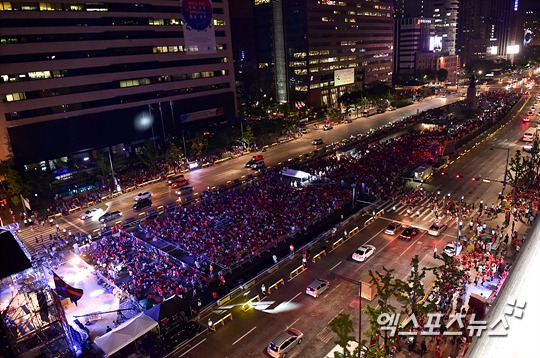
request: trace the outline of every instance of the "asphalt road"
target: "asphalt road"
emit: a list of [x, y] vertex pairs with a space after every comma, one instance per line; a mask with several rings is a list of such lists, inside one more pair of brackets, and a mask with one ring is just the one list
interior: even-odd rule
[[[455, 219], [443, 218], [449, 228], [438, 237], [429, 236], [426, 231], [434, 219], [426, 199], [414, 207], [413, 212], [420, 211], [420, 216], [406, 214], [406, 208], [399, 203], [385, 202], [380, 206], [387, 210], [385, 215], [367, 227], [316, 263], [309, 263], [308, 269], [292, 280], [288, 280], [290, 271], [301, 264], [298, 259], [259, 283], [241, 298], [230, 302], [211, 316], [213, 322], [231, 312], [233, 319], [227, 319], [224, 326], [218, 325], [216, 332], [205, 332], [170, 354], [174, 357], [267, 357], [265, 350], [269, 342], [281, 332], [289, 327], [300, 329], [304, 334], [303, 342], [290, 353], [287, 357], [323, 357], [335, 344], [336, 337], [328, 327], [329, 322], [340, 313], [350, 314], [356, 331], [359, 323], [358, 286], [331, 276], [330, 271], [357, 281], [370, 270], [379, 271], [384, 267], [392, 268], [396, 277], [405, 279], [410, 273], [410, 259], [418, 255], [421, 267], [431, 267], [437, 264], [432, 254], [435, 246], [440, 253], [445, 245], [455, 239], [458, 224]], [[495, 182], [472, 181], [473, 176], [502, 180], [508, 151], [504, 148], [510, 148], [510, 156], [524, 144], [519, 138], [530, 124], [524, 124], [518, 117], [489, 139], [479, 145], [465, 156], [455, 162], [446, 170], [447, 174], [435, 176], [429, 183], [424, 185], [425, 189], [434, 192], [438, 190], [444, 195], [450, 193], [452, 198], [459, 198], [463, 195], [466, 201], [495, 203], [503, 184]], [[390, 221], [398, 221], [406, 225], [414, 225], [421, 229], [421, 234], [409, 242], [383, 233]], [[247, 312], [241, 311], [241, 304], [246, 300], [259, 294], [261, 282], [267, 287], [281, 278], [286, 282]], [[331, 288], [317, 299], [305, 295], [305, 288], [315, 278], [331, 279]], [[358, 246], [365, 243], [373, 244], [377, 249], [376, 254], [363, 263], [354, 262], [350, 256]], [[424, 283], [426, 287], [432, 282], [433, 278], [428, 276]], [[367, 327], [367, 319], [362, 317], [362, 326]], [[201, 324], [207, 325], [207, 317], [203, 317]], [[522, 112], [527, 113], [531, 100]], [[460, 174], [462, 178], [456, 178], [455, 174]], [[396, 204], [396, 211], [390, 210]], [[362, 300], [362, 308], [367, 301]]]
[[[323, 131], [319, 125], [319, 129], [314, 129], [314, 125], [309, 125], [310, 132], [298, 139], [268, 149], [264, 154], [266, 166], [273, 166], [300, 155], [313, 151], [317, 147], [310, 144], [314, 138], [322, 138], [325, 145], [342, 140], [356, 134], [363, 133], [383, 125], [413, 114], [460, 100], [459, 95], [455, 94], [445, 98], [437, 97], [402, 108], [365, 118], [361, 117], [354, 120], [349, 124], [336, 124], [333, 130]], [[107, 212], [118, 210], [122, 212], [124, 220], [132, 217], [136, 217], [142, 212], [152, 210], [159, 206], [174, 202], [178, 197], [175, 193], [175, 189], [170, 188], [163, 182], [159, 182], [122, 195], [97, 206]], [[251, 173], [251, 169], [243, 167], [249, 159], [249, 155], [220, 163], [220, 164], [190, 172], [186, 176], [195, 190], [201, 192], [212, 186], [217, 186]], [[103, 227], [96, 219], [84, 221], [78, 218], [82, 212], [78, 211], [69, 215], [58, 218], [56, 222], [60, 225], [60, 229], [65, 229], [74, 233], [79, 232], [90, 233]], [[31, 253], [41, 246], [35, 243], [35, 237], [42, 235], [48, 236], [57, 229], [46, 224], [44, 228], [36, 226], [31, 229], [23, 229], [18, 235]], [[137, 212], [132, 209], [133, 199], [139, 192], [151, 191], [153, 195], [151, 199], [153, 203], [152, 207]]]

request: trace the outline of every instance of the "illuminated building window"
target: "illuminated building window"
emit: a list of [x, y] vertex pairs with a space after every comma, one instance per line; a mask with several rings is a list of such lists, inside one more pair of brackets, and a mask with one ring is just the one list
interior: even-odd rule
[[164, 24], [164, 19], [149, 19], [149, 25], [159, 26], [163, 26]]
[[8, 11], [12, 10], [11, 2], [0, 2], [0, 11]]
[[9, 102], [17, 101], [26, 99], [25, 93], [23, 92], [19, 92], [17, 93], [5, 94], [6, 101]]
[[39, 6], [40, 11], [62, 11], [62, 5], [58, 3], [47, 3], [41, 2], [40, 1]]

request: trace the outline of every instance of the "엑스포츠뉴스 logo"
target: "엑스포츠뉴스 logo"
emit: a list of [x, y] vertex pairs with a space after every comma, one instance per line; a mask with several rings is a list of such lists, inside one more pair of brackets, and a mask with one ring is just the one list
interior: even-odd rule
[[212, 23], [213, 14], [211, 0], [183, 0], [181, 4], [183, 17], [186, 24], [194, 30], [202, 31], [210, 27]]

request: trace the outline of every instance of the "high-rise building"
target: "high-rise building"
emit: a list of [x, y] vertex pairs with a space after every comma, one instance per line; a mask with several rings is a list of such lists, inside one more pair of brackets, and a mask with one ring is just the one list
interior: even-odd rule
[[396, 19], [411, 18], [419, 17], [422, 18], [429, 17], [433, 14], [429, 10], [429, 6], [430, 4], [429, 0], [395, 0], [395, 15]]
[[521, 8], [518, 0], [494, 0], [490, 2], [490, 16], [488, 24], [489, 38], [489, 43], [487, 52], [488, 58], [495, 59], [505, 59], [513, 62], [515, 58], [522, 50], [523, 26], [522, 28]]
[[491, 9], [489, 0], [460, 0], [459, 7], [459, 15], [457, 39], [457, 51], [460, 56], [462, 65], [466, 65], [471, 61], [486, 58], [489, 41], [489, 23]]
[[39, 163], [43, 168], [54, 166], [54, 160], [81, 151], [121, 144], [127, 152], [134, 151], [134, 144], [149, 138], [159, 139], [194, 123], [223, 121], [236, 115], [235, 88], [229, 17], [228, 0], [166, 0], [154, 1], [102, 0], [98, 2], [60, 2], [48, 3], [9, 1], [0, 3], [0, 159], [13, 155], [19, 163]]
[[435, 35], [442, 40], [441, 52], [450, 55], [456, 55], [456, 43], [457, 29], [459, 5], [459, 0], [432, 0], [434, 24], [435, 28]]
[[398, 76], [403, 75], [414, 74], [416, 66], [416, 54], [420, 52], [431, 52], [435, 51], [433, 18], [420, 18], [411, 18], [397, 19], [395, 28], [396, 44], [395, 53], [396, 59], [394, 65], [394, 74]]
[[365, 0], [357, 0], [344, 2], [336, 1], [301, 0], [255, 0], [255, 9], [257, 25], [258, 66], [262, 89], [275, 91], [270, 95], [280, 102], [290, 102], [301, 101], [311, 106], [334, 105], [343, 93], [379, 83], [390, 84], [392, 73], [393, 33], [393, 0], [383, 0], [375, 2]]
[[525, 9], [524, 14], [524, 40], [523, 42], [525, 59], [529, 59], [537, 62], [540, 58], [540, 6], [537, 7]]

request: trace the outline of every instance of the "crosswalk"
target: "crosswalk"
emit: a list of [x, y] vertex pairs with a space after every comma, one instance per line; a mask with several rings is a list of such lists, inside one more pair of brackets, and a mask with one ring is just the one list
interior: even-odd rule
[[[408, 217], [410, 220], [415, 222], [415, 225], [429, 227], [436, 219], [436, 214], [432, 207], [431, 199], [426, 197], [410, 207], [400, 200], [388, 200], [382, 204], [379, 208], [384, 210], [384, 212], [390, 215], [396, 215], [399, 217]], [[446, 215], [445, 211], [439, 209], [438, 214], [439, 220], [445, 222], [448, 228], [453, 227], [458, 227], [459, 222], [453, 215]], [[468, 223], [463, 222], [463, 226]]]

